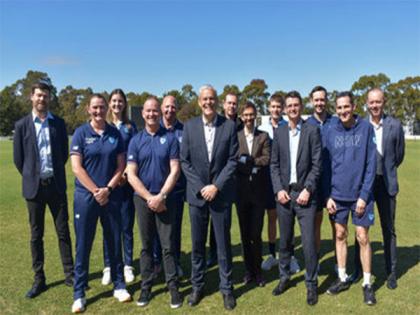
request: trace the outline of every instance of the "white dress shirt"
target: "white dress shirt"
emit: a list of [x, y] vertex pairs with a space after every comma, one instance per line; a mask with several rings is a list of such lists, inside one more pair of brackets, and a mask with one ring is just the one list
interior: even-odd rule
[[383, 118], [380, 119], [379, 124], [377, 124], [374, 122], [373, 121], [371, 115], [370, 118], [370, 122], [374, 128], [375, 135], [377, 148], [378, 153], [382, 156], [383, 156], [382, 144], [383, 132]]
[[252, 149], [254, 137], [255, 126], [251, 132], [248, 132], [246, 128], [244, 128], [244, 133], [246, 141], [249, 154], [250, 156], [252, 153]]
[[38, 150], [40, 161], [40, 175], [41, 179], [46, 179], [52, 177], [54, 174], [53, 170], [52, 155], [51, 149], [49, 125], [48, 121], [54, 118], [49, 111], [43, 122], [33, 111], [32, 116], [34, 124], [36, 134], [36, 138]]
[[214, 144], [214, 140], [215, 136], [216, 128], [217, 114], [214, 119], [210, 122], [206, 122], [204, 116], [202, 116], [204, 132], [205, 139], [207, 150], [209, 162], [211, 161], [212, 156], [212, 152]]
[[290, 163], [290, 180], [289, 184], [296, 183], [298, 182], [297, 177], [296, 162], [297, 164], [298, 150], [302, 123], [300, 120], [295, 129], [291, 129], [289, 126], [289, 141]]

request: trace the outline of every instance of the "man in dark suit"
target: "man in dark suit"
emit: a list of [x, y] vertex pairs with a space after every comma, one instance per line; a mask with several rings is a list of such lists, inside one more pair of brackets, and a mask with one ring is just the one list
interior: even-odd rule
[[[396, 198], [399, 189], [397, 175], [397, 169], [404, 159], [405, 145], [404, 132], [400, 121], [384, 113], [385, 99], [383, 91], [378, 88], [372, 88], [367, 95], [367, 105], [369, 113], [369, 120], [373, 127], [375, 132], [377, 148], [376, 153], [376, 174], [374, 182], [373, 191], [374, 199], [377, 205], [381, 224], [384, 247], [384, 254], [387, 279], [387, 288], [392, 289], [397, 288], [397, 274], [396, 270], [397, 258], [397, 250], [395, 224]], [[361, 278], [361, 265], [359, 252], [360, 248], [357, 242], [355, 243], [356, 251], [355, 257], [356, 271], [352, 276], [352, 280], [356, 281]]]
[[192, 235], [192, 273], [191, 280], [193, 290], [187, 301], [191, 307], [197, 305], [203, 296], [204, 287], [205, 259], [205, 244], [208, 227], [209, 213], [211, 216], [216, 238], [220, 281], [220, 290], [223, 295], [225, 309], [231, 310], [237, 305], [232, 293], [233, 289], [232, 280], [232, 259], [230, 238], [231, 208], [235, 193], [235, 181], [234, 174], [236, 170], [238, 146], [235, 123], [217, 114], [216, 110], [217, 104], [217, 94], [214, 88], [208, 84], [200, 88], [198, 103], [202, 111], [202, 115], [188, 121], [184, 126], [183, 139], [181, 147], [181, 163], [182, 169], [187, 179], [187, 200], [189, 204]]
[[281, 294], [287, 289], [290, 277], [290, 263], [293, 247], [293, 232], [295, 215], [299, 222], [306, 269], [305, 278], [307, 289], [307, 303], [312, 306], [318, 302], [317, 287], [317, 254], [315, 240], [316, 191], [321, 169], [321, 146], [320, 133], [318, 128], [305, 122], [301, 119], [302, 101], [300, 94], [293, 90], [285, 96], [285, 111], [288, 117], [288, 124], [279, 126], [275, 132], [272, 146], [271, 163], [271, 177], [277, 201], [277, 212], [280, 229], [280, 260], [279, 264], [280, 274], [280, 281], [272, 293], [276, 296]]
[[237, 198], [236, 203], [240, 229], [244, 261], [246, 270], [244, 281], [245, 285], [254, 280], [258, 286], [262, 287], [266, 284], [262, 276], [261, 266], [262, 258], [262, 242], [261, 235], [263, 226], [264, 212], [266, 200], [260, 197], [265, 195], [269, 178], [270, 148], [270, 140], [267, 133], [256, 129], [255, 122], [257, 113], [255, 105], [251, 102], [247, 102], [244, 106], [241, 116], [244, 123], [244, 128], [238, 132], [239, 154], [237, 172]]
[[73, 263], [71, 242], [68, 224], [68, 212], [66, 192], [66, 185], [65, 164], [68, 158], [68, 140], [64, 120], [48, 112], [48, 105], [50, 98], [50, 86], [44, 82], [33, 84], [31, 94], [32, 112], [15, 123], [14, 140], [14, 162], [22, 177], [22, 188], [23, 196], [26, 200], [31, 230], [31, 241], [32, 267], [35, 273], [33, 286], [26, 294], [26, 298], [33, 298], [47, 289], [44, 271], [44, 252], [43, 243], [45, 208], [48, 203], [53, 218], [59, 242], [59, 247], [65, 275], [65, 283], [68, 287], [73, 285]]

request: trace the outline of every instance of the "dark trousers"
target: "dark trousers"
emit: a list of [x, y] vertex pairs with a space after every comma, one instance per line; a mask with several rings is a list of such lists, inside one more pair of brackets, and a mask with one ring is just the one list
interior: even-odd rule
[[176, 267], [175, 263], [173, 247], [171, 239], [173, 221], [174, 221], [173, 201], [168, 198], [166, 202], [167, 210], [163, 212], [157, 213], [153, 211], [147, 206], [147, 202], [137, 195], [134, 195], [134, 202], [137, 214], [137, 219], [142, 243], [141, 260], [141, 268], [142, 282], [141, 286], [142, 290], [151, 290], [153, 283], [153, 244], [156, 233], [159, 237], [160, 243], [162, 247], [163, 262], [166, 282], [169, 289], [178, 287]]
[[[373, 191], [375, 201], [377, 205], [378, 211], [380, 218], [384, 247], [384, 254], [386, 271], [387, 275], [392, 273], [396, 273], [397, 255], [397, 247], [395, 225], [396, 196], [390, 196], [387, 191], [383, 176], [377, 175], [375, 179]], [[355, 270], [361, 272], [360, 251], [359, 243], [355, 241]]]
[[213, 225], [211, 222], [211, 218], [209, 224], [210, 225], [209, 238], [209, 258], [212, 259], [217, 260], [217, 250], [216, 239]]
[[191, 260], [192, 258], [192, 272], [191, 279], [193, 290], [202, 290], [204, 286], [204, 276], [206, 267], [205, 254], [205, 250], [208, 228], [209, 216], [211, 216], [216, 238], [219, 269], [220, 285], [219, 284], [220, 291], [224, 294], [229, 294], [233, 291], [232, 276], [232, 260], [230, 234], [231, 218], [231, 205], [227, 205], [223, 207], [215, 207], [207, 203], [201, 207], [189, 205], [191, 225], [192, 251]]
[[57, 190], [53, 178], [50, 183], [46, 185], [40, 184], [38, 192], [34, 199], [27, 199], [26, 201], [28, 210], [31, 233], [31, 239], [30, 243], [32, 258], [32, 267], [35, 274], [35, 281], [45, 281], [44, 267], [44, 249], [43, 242], [45, 218], [45, 214], [46, 204], [50, 209], [56, 230], [61, 259], [65, 275], [70, 276], [73, 272], [73, 263], [71, 242], [68, 221], [68, 207], [66, 194], [60, 194]]
[[306, 206], [302, 206], [296, 203], [296, 200], [300, 192], [292, 191], [289, 193], [291, 200], [284, 205], [277, 202], [277, 212], [280, 229], [280, 238], [279, 255], [280, 259], [279, 263], [280, 279], [290, 279], [290, 261], [293, 251], [293, 234], [295, 217], [297, 217], [301, 232], [301, 238], [305, 261], [305, 266], [306, 270], [305, 277], [306, 286], [309, 288], [317, 288], [317, 267], [318, 263], [315, 240], [315, 227], [316, 203], [310, 203]]
[[262, 250], [262, 240], [261, 236], [263, 225], [264, 214], [265, 212], [263, 204], [250, 200], [238, 200], [237, 205], [237, 209], [243, 253], [244, 261], [247, 272], [254, 277], [261, 274]]
[[[178, 192], [174, 192], [170, 197], [173, 202], [174, 219], [173, 223], [171, 240], [172, 239], [175, 258], [176, 264], [180, 266], [181, 246], [182, 225], [185, 196], [185, 192], [183, 190]], [[154, 264], [160, 264], [162, 260], [162, 248], [158, 236], [156, 235], [153, 246], [153, 254]]]
[[85, 297], [85, 289], [88, 283], [89, 267], [89, 262], [90, 254], [95, 235], [98, 218], [100, 218], [104, 231], [105, 241], [109, 250], [110, 256], [111, 278], [114, 285], [114, 289], [121, 289], [125, 288], [121, 250], [121, 218], [119, 210], [121, 204], [120, 199], [114, 195], [117, 191], [112, 193], [108, 202], [105, 206], [100, 206], [89, 191], [75, 189], [74, 196], [74, 225], [76, 236], [76, 256], [74, 284], [74, 299]]
[[[121, 188], [123, 196], [120, 209], [121, 221], [122, 227], [121, 231], [122, 235], [121, 235], [123, 254], [123, 262], [125, 266], [133, 266], [133, 232], [135, 213], [134, 205], [133, 200], [133, 190], [129, 187], [125, 186]], [[105, 240], [103, 243], [104, 265], [108, 268], [110, 265], [110, 259], [109, 250], [107, 246]], [[105, 237], [102, 238], [105, 239]]]

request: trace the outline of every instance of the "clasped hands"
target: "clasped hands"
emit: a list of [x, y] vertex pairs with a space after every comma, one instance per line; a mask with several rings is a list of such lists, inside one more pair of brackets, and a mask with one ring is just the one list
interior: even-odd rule
[[[359, 217], [363, 216], [366, 207], [366, 203], [363, 199], [359, 198], [358, 199], [356, 205], [355, 214]], [[327, 202], [327, 208], [328, 212], [330, 215], [334, 215], [337, 211], [337, 209], [336, 202], [331, 198], [329, 198]]]
[[200, 191], [201, 194], [204, 199], [209, 202], [213, 201], [217, 195], [218, 189], [215, 185], [211, 184], [203, 187]]
[[100, 188], [96, 188], [93, 194], [94, 197], [100, 206], [103, 206], [107, 204], [109, 200], [110, 191], [109, 190], [107, 187], [102, 187]]
[[167, 210], [165, 200], [161, 194], [160, 193], [156, 195], [153, 195], [149, 198], [147, 200], [147, 204], [149, 208], [153, 211], [158, 213], [163, 212]]
[[[310, 193], [305, 187], [300, 193], [297, 199], [296, 198], [296, 203], [300, 205], [305, 206], [308, 204], [310, 197], [311, 194]], [[282, 204], [285, 204], [291, 200], [290, 196], [287, 191], [283, 190], [282, 190], [277, 193], [277, 197], [278, 201]]]

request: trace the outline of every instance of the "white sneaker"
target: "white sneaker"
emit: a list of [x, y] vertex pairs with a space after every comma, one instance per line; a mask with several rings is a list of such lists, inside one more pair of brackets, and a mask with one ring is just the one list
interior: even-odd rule
[[294, 256], [292, 256], [290, 262], [290, 272], [291, 274], [295, 274], [299, 272], [301, 271], [299, 270], [301, 270], [297, 260]]
[[124, 266], [124, 278], [126, 283], [130, 283], [134, 281], [135, 280], [135, 276], [133, 272], [134, 268], [130, 266]]
[[262, 262], [261, 267], [263, 270], [268, 271], [272, 269], [273, 267], [278, 265], [278, 260], [270, 254], [268, 258]]
[[176, 265], [176, 267], [178, 278], [182, 278], [184, 275], [184, 273], [180, 265]]
[[118, 290], [114, 290], [113, 296], [120, 302], [127, 302], [131, 301], [132, 297], [131, 296], [126, 289], [116, 289]]
[[111, 284], [111, 271], [110, 267], [105, 267], [103, 271], [103, 276], [101, 281], [102, 285], [106, 286], [107, 285]]
[[72, 305], [72, 313], [81, 313], [85, 311], [86, 303], [86, 299], [84, 298], [80, 298], [76, 300], [75, 300]]

